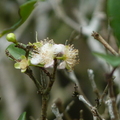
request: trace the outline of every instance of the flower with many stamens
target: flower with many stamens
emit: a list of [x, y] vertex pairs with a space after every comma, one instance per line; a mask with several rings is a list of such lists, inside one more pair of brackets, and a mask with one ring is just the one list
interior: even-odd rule
[[54, 63], [54, 54], [52, 48], [53, 44], [54, 44], [53, 40], [47, 40], [45, 39], [44, 41], [40, 41], [39, 43], [39, 47], [37, 46], [34, 47], [36, 48], [32, 53], [31, 64], [36, 65], [38, 65], [42, 67], [49, 68], [47, 67], [52, 67]]
[[33, 43], [34, 49], [32, 53], [31, 60], [30, 60], [32, 65], [36, 65], [41, 67], [50, 68], [48, 67], [53, 67], [54, 63], [54, 62], [55, 57], [58, 61], [58, 69], [64, 69], [66, 68], [70, 70], [74, 68], [73, 67], [78, 63], [78, 50], [76, 49], [74, 49], [73, 45], [67, 45], [59, 44], [55, 44], [53, 40], [46, 39], [44, 40], [39, 42]]
[[73, 45], [65, 45], [64, 48], [64, 53], [62, 57], [63, 57], [62, 61], [59, 65], [58, 67], [59, 69], [63, 69], [67, 68], [69, 70], [73, 69], [73, 67], [77, 64], [78, 64], [79, 61], [78, 56], [78, 50], [76, 49], [74, 49]]

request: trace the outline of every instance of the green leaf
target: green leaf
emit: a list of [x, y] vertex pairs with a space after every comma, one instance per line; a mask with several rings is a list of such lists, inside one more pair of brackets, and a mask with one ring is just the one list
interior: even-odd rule
[[120, 56], [116, 56], [110, 55], [106, 54], [108, 55], [104, 54], [95, 52], [92, 54], [94, 55], [105, 60], [105, 61], [114, 67], [116, 67], [120, 65]]
[[108, 0], [107, 5], [107, 9], [108, 19], [110, 22], [110, 24], [113, 30], [115, 36], [117, 40], [118, 47], [120, 47], [120, 0]]
[[[22, 55], [25, 55], [26, 52], [22, 49], [14, 46], [16, 46], [16, 44], [10, 44], [6, 49], [9, 53], [11, 55], [16, 59], [17, 59], [17, 60], [21, 58]], [[10, 59], [11, 59], [11, 58], [10, 57]]]
[[11, 27], [5, 30], [0, 33], [0, 37], [4, 36], [3, 35], [15, 30], [16, 29], [22, 24], [24, 23], [29, 16], [33, 10], [34, 8], [34, 4], [38, 1], [36, 0], [32, 0], [30, 1], [29, 1], [24, 4], [20, 6], [19, 11], [20, 18], [18, 22]]
[[25, 120], [26, 118], [26, 112], [25, 112], [23, 113], [22, 113], [18, 119], [19, 120]]

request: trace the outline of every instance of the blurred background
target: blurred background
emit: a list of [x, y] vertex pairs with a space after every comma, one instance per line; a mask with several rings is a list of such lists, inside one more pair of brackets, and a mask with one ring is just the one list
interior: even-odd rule
[[[108, 65], [102, 61], [93, 56], [92, 52], [94, 51], [106, 53], [104, 52], [106, 51], [102, 45], [91, 36], [93, 31], [99, 32], [105, 39], [110, 41], [109, 42], [114, 49], [117, 50], [116, 44], [112, 35], [109, 40], [110, 30], [108, 24], [108, 19], [106, 13], [106, 0], [47, 0], [37, 2], [34, 10], [26, 22], [16, 30], [14, 32], [16, 35], [18, 41], [26, 44], [29, 42], [35, 42], [36, 38], [36, 30], [37, 32], [38, 41], [46, 38], [53, 39], [56, 43], [60, 43], [64, 44], [67, 40], [74, 44], [74, 48], [79, 49], [79, 54], [80, 62], [74, 69], [75, 74], [84, 93], [93, 106], [96, 104], [95, 99], [97, 98], [93, 90], [90, 82], [88, 76], [87, 69], [93, 69], [95, 77], [95, 81], [100, 92], [102, 93], [107, 83], [105, 80], [105, 76], [108, 71]], [[0, 105], [0, 120], [17, 120], [20, 114], [26, 111], [27, 113], [27, 120], [38, 120], [40, 115], [41, 103], [41, 96], [37, 94], [37, 90], [34, 84], [31, 79], [20, 71], [14, 68], [14, 63], [7, 58], [5, 54], [5, 49], [10, 43], [5, 39], [6, 35], [0, 38], [0, 98], [1, 96]], [[51, 111], [51, 106], [53, 102], [57, 100], [63, 108], [66, 108], [73, 100], [74, 102], [68, 112], [71, 119], [68, 120], [79, 119], [80, 117], [80, 110], [83, 110], [83, 116], [84, 120], [93, 120], [91, 112], [87, 109], [85, 105], [76, 98], [72, 97], [72, 94], [74, 90], [74, 83], [64, 74], [64, 70], [57, 70], [56, 80], [52, 89], [50, 99], [48, 110], [48, 119], [53, 120], [55, 117]], [[20, 5], [24, 4], [28, 0], [0, 0], [0, 31], [10, 27], [14, 24], [19, 20], [18, 10]], [[35, 69], [34, 68], [34, 73], [39, 80], [40, 77], [40, 71]], [[103, 114], [104, 112], [104, 105], [99, 108], [100, 113]]]

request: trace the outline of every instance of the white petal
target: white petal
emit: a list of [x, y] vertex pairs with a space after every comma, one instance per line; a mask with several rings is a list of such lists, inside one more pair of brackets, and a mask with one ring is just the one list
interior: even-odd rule
[[66, 65], [66, 62], [64, 61], [60, 63], [57, 68], [60, 69], [65, 69]]
[[44, 65], [45, 68], [52, 67], [53, 67], [54, 61], [55, 60], [50, 60], [52, 61]]
[[31, 60], [31, 63], [34, 65], [40, 64], [42, 58], [39, 56], [38, 55], [34, 56]]
[[55, 44], [54, 44], [52, 48], [54, 52], [54, 54], [64, 54], [64, 50], [65, 46], [62, 44], [57, 44], [59, 45]]

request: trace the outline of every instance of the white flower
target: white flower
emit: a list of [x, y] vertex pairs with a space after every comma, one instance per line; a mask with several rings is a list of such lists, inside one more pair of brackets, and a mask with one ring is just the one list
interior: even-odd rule
[[45, 40], [40, 42], [41, 43], [41, 47], [39, 47], [35, 50], [36, 51], [31, 54], [33, 54], [31, 60], [31, 64], [36, 65], [40, 65], [46, 67], [44, 68], [52, 67], [54, 63], [54, 56], [53, 52], [52, 47], [54, 43], [52, 40], [47, 41]]
[[73, 68], [77, 63], [78, 65], [78, 60], [79, 62], [78, 57], [78, 50], [76, 49], [74, 49], [73, 45], [68, 45], [66, 46], [65, 46], [63, 60], [59, 65], [58, 67], [59, 69], [63, 69], [66, 68], [70, 70], [70, 69], [74, 69]]
[[52, 67], [53, 67], [54, 63], [54, 60], [55, 58], [58, 59], [59, 64], [58, 67], [60, 69], [64, 69], [66, 68], [70, 70], [70, 69], [74, 69], [73, 68], [78, 62], [78, 58], [77, 60], [78, 54], [78, 50], [76, 49], [74, 49], [73, 45], [70, 45], [56, 44], [52, 41], [54, 40], [47, 40], [49, 39], [42, 41], [38, 42], [37, 40], [37, 44], [35, 43], [33, 43], [34, 47], [34, 51], [32, 53], [31, 64], [34, 65], [35, 65], [47, 68]]
[[64, 53], [65, 46], [62, 44], [54, 44], [52, 48], [54, 52], [54, 54], [57, 56], [65, 54]]

